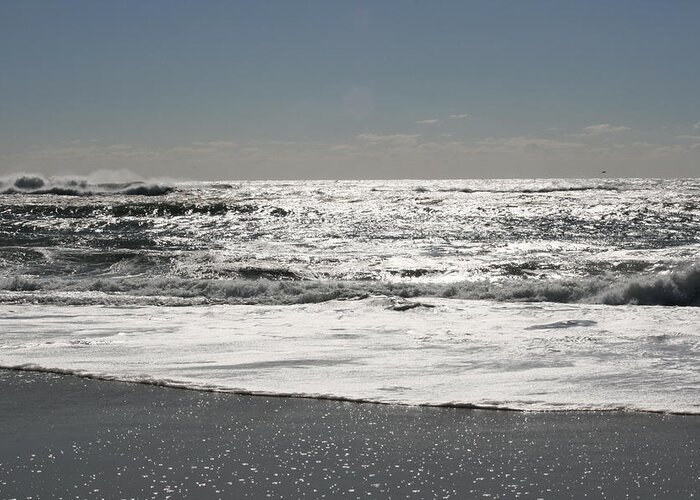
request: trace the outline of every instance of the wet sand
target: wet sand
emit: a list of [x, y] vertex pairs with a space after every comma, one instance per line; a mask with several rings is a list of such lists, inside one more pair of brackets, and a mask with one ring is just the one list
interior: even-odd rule
[[0, 498], [244, 498], [475, 498], [686, 498], [700, 494], [700, 417], [635, 413], [531, 413], [461, 409], [406, 407], [300, 399], [241, 396], [84, 379], [71, 376], [0, 370]]

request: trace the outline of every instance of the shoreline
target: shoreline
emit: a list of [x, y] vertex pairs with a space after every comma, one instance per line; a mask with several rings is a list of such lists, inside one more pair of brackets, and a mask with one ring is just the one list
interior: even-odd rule
[[590, 409], [586, 408], [553, 410], [555, 409], [537, 410], [465, 403], [412, 404], [399, 402], [392, 402], [328, 395], [314, 395], [291, 393], [271, 393], [248, 390], [235, 390], [188, 386], [181, 383], [156, 380], [125, 380], [114, 377], [78, 373], [68, 370], [37, 367], [25, 367], [21, 366], [9, 367], [0, 366], [0, 371], [15, 372], [25, 372], [70, 377], [105, 382], [141, 385], [175, 390], [179, 390], [247, 397], [274, 398], [280, 398], [374, 405], [425, 408], [436, 408], [529, 413], [533, 414], [542, 413], [604, 413], [655, 414], [662, 415], [700, 417], [700, 413], [679, 411], [643, 410], [624, 407], [618, 407], [606, 409]]
[[0, 489], [5, 497], [148, 497], [357, 498], [453, 498], [481, 496], [563, 498], [588, 497], [690, 497], [700, 489], [700, 419], [695, 416], [629, 412], [530, 412], [357, 403], [317, 399], [241, 395], [191, 390], [32, 371], [1, 369], [0, 376]]

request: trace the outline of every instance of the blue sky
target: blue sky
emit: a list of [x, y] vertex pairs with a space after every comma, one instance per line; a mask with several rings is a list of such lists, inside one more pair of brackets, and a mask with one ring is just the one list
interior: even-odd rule
[[162, 176], [210, 179], [265, 178], [325, 178], [687, 176], [700, 175], [700, 1], [684, 1], [390, 1], [357, 2], [345, 1], [73, 1], [4, 0], [0, 5], [0, 172], [32, 171], [47, 174], [85, 174], [97, 170], [128, 170], [145, 177]]

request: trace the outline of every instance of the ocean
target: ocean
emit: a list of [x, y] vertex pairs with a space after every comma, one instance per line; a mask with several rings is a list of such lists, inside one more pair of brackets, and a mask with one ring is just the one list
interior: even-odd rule
[[204, 390], [398, 404], [543, 411], [614, 410], [700, 414], [700, 179], [471, 180], [150, 182], [146, 181], [99, 183], [84, 178], [17, 175], [0, 179], [0, 367], [42, 371]]

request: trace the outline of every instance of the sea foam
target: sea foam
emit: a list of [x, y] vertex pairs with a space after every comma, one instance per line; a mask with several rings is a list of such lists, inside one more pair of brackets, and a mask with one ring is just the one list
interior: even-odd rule
[[663, 308], [613, 307], [597, 305], [516, 304], [424, 298], [414, 300], [426, 307], [396, 308], [397, 301], [381, 297], [350, 301], [333, 301], [292, 306], [225, 306], [182, 308], [144, 306], [132, 308], [30, 306], [0, 305], [0, 326], [3, 330], [0, 367], [52, 371], [116, 380], [239, 393], [322, 398], [383, 403], [545, 411], [578, 410], [625, 410], [700, 414], [700, 372], [696, 369], [700, 349], [699, 308]]

